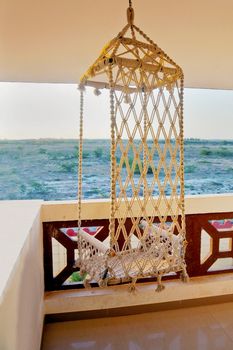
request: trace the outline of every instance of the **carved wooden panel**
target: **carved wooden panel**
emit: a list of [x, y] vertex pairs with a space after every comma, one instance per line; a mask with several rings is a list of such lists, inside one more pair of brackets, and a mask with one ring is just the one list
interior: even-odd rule
[[[209, 274], [233, 272], [233, 212], [228, 213], [215, 213], [186, 215], [186, 236], [188, 243], [186, 251], [186, 257], [187, 269], [190, 277], [195, 276], [200, 276]], [[55, 290], [73, 288], [83, 288], [82, 282], [70, 283], [66, 282], [74, 272], [79, 271], [74, 267], [75, 257], [75, 253], [77, 246], [76, 242], [60, 231], [60, 228], [77, 226], [77, 221], [61, 221], [57, 222], [49, 222], [43, 224], [44, 246], [44, 256], [45, 290]], [[103, 228], [94, 236], [103, 242], [108, 236], [109, 230], [109, 219], [101, 220], [83, 220], [82, 226], [102, 226]], [[64, 247], [65, 253], [63, 257], [64, 266], [60, 269], [58, 273], [54, 273], [54, 247], [53, 240]], [[121, 248], [124, 243], [124, 237], [119, 236], [118, 244]], [[177, 275], [165, 276], [165, 278], [177, 278]], [[128, 225], [130, 231], [131, 220], [126, 220]], [[146, 278], [143, 282], [153, 280], [150, 278]], [[98, 286], [95, 282], [91, 286]], [[168, 223], [169, 225], [169, 218], [167, 218]]]
[[231, 213], [219, 213], [187, 215], [186, 218], [187, 241], [188, 241], [186, 260], [188, 271], [190, 276], [197, 276], [215, 273], [233, 272], [233, 248], [232, 244], [233, 232], [233, 212]]

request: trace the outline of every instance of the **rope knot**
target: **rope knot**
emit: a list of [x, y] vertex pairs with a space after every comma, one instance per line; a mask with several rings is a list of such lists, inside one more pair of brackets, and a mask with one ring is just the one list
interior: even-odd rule
[[128, 24], [132, 26], [134, 21], [134, 11], [132, 7], [128, 7], [127, 12], [127, 16]]

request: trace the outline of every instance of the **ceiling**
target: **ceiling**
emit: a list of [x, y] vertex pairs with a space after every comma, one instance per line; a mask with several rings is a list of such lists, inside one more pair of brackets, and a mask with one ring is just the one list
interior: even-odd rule
[[[80, 77], [97, 57], [105, 43], [117, 35], [126, 23], [126, 9], [128, 5], [128, 0], [39, 0], [0, 0], [0, 81], [68, 83], [77, 83]], [[135, 10], [135, 23], [172, 58], [183, 68], [185, 76], [185, 86], [198, 88], [233, 89], [233, 0], [133, 0], [133, 6]]]

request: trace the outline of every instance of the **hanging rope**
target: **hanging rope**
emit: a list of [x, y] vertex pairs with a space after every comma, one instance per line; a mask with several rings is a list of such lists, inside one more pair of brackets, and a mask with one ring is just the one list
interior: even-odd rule
[[129, 7], [127, 10], [127, 17], [128, 23], [131, 27], [133, 26], [134, 16], [134, 11], [132, 7]]
[[79, 154], [78, 173], [78, 229], [82, 228], [81, 227], [81, 215], [82, 197], [82, 161], [83, 141], [83, 119], [84, 99], [84, 88], [82, 87], [80, 87], [80, 113], [79, 132]]
[[143, 100], [143, 195], [144, 201], [142, 215], [144, 218], [146, 215], [146, 206], [148, 199], [148, 191], [147, 176], [147, 172], [149, 168], [149, 166], [147, 160], [147, 135], [148, 131], [147, 118], [147, 91], [146, 93], [145, 88], [141, 88], [145, 90], [143, 91], [142, 90]]
[[111, 249], [113, 249], [115, 244], [115, 204], [116, 200], [115, 177], [115, 169], [116, 165], [115, 152], [115, 118], [114, 97], [114, 84], [113, 77], [112, 66], [109, 66], [109, 74], [110, 96], [110, 119], [111, 141], [111, 197], [110, 218], [109, 230], [110, 236], [110, 245]]
[[[182, 234], [184, 241], [185, 239], [185, 233], [186, 229], [185, 224], [185, 198], [184, 187], [185, 189], [184, 180], [184, 129], [183, 120], [184, 120], [183, 116], [183, 112], [184, 92], [184, 76], [181, 77], [180, 86], [180, 121], [179, 119], [180, 127], [180, 136], [181, 142], [180, 149], [181, 175], [180, 181], [181, 191], [181, 214], [182, 212], [181, 218], [181, 222]], [[187, 243], [185, 240], [184, 244], [183, 255], [183, 259], [185, 256], [185, 252]]]

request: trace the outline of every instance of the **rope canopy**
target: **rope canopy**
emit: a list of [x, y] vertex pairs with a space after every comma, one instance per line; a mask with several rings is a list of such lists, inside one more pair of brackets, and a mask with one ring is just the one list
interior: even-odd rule
[[[164, 274], [180, 271], [183, 279], [187, 280], [185, 260], [185, 245], [184, 175], [183, 112], [183, 73], [181, 68], [138, 27], [134, 23], [134, 12], [130, 0], [127, 12], [127, 24], [118, 35], [105, 46], [97, 59], [80, 79], [80, 145], [79, 149], [78, 214], [79, 227], [78, 234], [78, 248], [79, 256], [76, 263], [82, 273], [89, 276], [86, 281], [94, 279], [101, 285], [130, 280], [132, 289], [138, 278], [149, 277], [157, 277], [158, 285], [157, 291], [163, 289], [161, 279]], [[83, 93], [85, 86], [91, 86], [97, 89], [109, 89], [110, 106], [111, 170], [111, 199], [109, 225], [110, 247], [106, 246], [95, 238], [90, 236], [81, 229], [82, 165], [83, 112], [84, 97]]]

